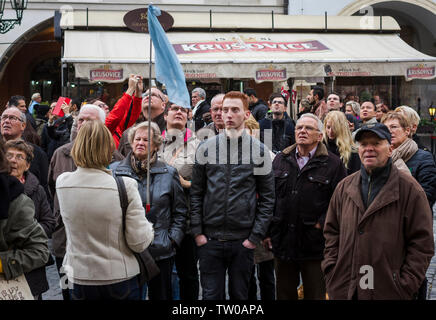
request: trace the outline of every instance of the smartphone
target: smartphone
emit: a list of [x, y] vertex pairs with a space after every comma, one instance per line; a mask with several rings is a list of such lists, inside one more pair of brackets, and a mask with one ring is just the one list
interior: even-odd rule
[[57, 103], [52, 112], [53, 115], [58, 115], [56, 116], [62, 117], [65, 115], [61, 107], [65, 101], [66, 104], [69, 104], [71, 100], [70, 98], [63, 97], [59, 97]]

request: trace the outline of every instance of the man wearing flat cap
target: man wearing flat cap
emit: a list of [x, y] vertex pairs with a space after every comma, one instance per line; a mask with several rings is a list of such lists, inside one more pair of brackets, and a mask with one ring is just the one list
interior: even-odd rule
[[330, 299], [357, 299], [361, 300], [380, 299], [415, 299], [419, 288], [423, 281], [429, 264], [434, 252], [434, 244], [432, 226], [432, 217], [425, 193], [413, 177], [400, 171], [392, 164], [391, 157], [392, 150], [390, 132], [384, 124], [365, 124], [355, 136], [362, 165], [361, 170], [347, 177], [339, 183], [331, 199], [324, 228], [325, 244], [324, 259], [321, 266], [325, 276], [327, 291]]

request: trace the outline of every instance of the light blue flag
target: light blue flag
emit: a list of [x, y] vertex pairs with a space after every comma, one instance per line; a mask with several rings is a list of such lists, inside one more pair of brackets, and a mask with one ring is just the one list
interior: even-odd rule
[[191, 108], [189, 92], [186, 85], [184, 73], [173, 47], [170, 43], [162, 27], [157, 18], [161, 13], [160, 9], [149, 4], [148, 9], [148, 25], [149, 33], [155, 49], [155, 67], [156, 79], [161, 83], [165, 84], [170, 101], [185, 108]]

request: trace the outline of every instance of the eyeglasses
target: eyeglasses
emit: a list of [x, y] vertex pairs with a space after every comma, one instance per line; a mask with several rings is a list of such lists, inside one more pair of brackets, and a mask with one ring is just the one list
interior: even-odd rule
[[[162, 97], [160, 95], [153, 93], [151, 94], [152, 98], [153, 96], [158, 98], [163, 101], [164, 101]], [[149, 97], [151, 95], [148, 93], [144, 93], [143, 96], [143, 98]]]
[[16, 122], [18, 121], [23, 122], [22, 119], [13, 115], [2, 115], [1, 117], [1, 121], [4, 121], [8, 119], [12, 122]]
[[391, 131], [395, 131], [403, 127], [395, 125], [394, 125], [392, 125], [387, 128]]
[[272, 104], [279, 104], [284, 105], [285, 104], [284, 101], [280, 100], [274, 100], [273, 99]]
[[21, 154], [6, 153], [6, 156], [7, 160], [12, 160], [15, 156], [15, 159], [21, 161], [25, 160], [25, 156], [24, 156]]
[[310, 126], [305, 126], [297, 125], [295, 129], [297, 131], [301, 131], [305, 129], [308, 132], [319, 131], [318, 129]]
[[214, 107], [210, 109], [212, 110], [211, 111], [215, 113], [221, 111], [222, 113], [222, 106], [221, 108], [219, 107]]
[[181, 111], [183, 113], [188, 113], [189, 111], [190, 110], [179, 106], [171, 106], [169, 109], [170, 111], [178, 113], [176, 112]]

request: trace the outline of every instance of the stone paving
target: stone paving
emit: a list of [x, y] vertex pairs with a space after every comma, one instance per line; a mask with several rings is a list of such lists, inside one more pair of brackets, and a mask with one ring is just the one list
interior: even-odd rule
[[[54, 264], [46, 268], [48, 281], [50, 289], [45, 293], [43, 295], [43, 300], [63, 300], [62, 296], [61, 291], [59, 284], [59, 278], [56, 265]], [[428, 285], [427, 300], [436, 300], [436, 254], [432, 259], [429, 267], [427, 271], [426, 276], [428, 280]], [[435, 240], [435, 248], [436, 246], [436, 203], [433, 209], [434, 217], [433, 225], [433, 229]], [[49, 247], [51, 247], [51, 240], [49, 243]]]
[[[432, 259], [429, 267], [427, 271], [426, 275], [428, 282], [427, 300], [436, 300], [436, 254]], [[434, 220], [433, 221], [433, 229], [435, 240], [435, 248], [436, 246], [436, 203], [433, 207]]]

